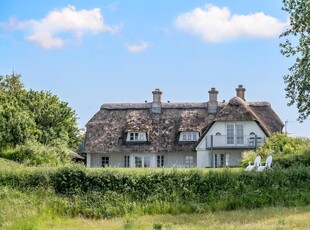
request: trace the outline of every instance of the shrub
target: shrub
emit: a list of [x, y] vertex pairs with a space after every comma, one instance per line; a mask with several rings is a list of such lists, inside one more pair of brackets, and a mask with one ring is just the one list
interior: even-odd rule
[[288, 135], [280, 133], [276, 133], [272, 135], [271, 135], [258, 150], [258, 154], [262, 156], [273, 155], [278, 155], [283, 156], [291, 154], [299, 154], [303, 151], [302, 150], [309, 146], [310, 142], [310, 140], [306, 138], [294, 137], [286, 136]]
[[242, 158], [241, 163], [242, 167], [244, 167], [248, 166], [248, 165], [250, 162], [253, 163], [255, 159], [256, 155], [257, 157], [257, 152], [253, 151], [245, 151], [243, 152], [242, 153]]
[[15, 149], [11, 148], [4, 150], [0, 152], [0, 157], [15, 161], [28, 165], [42, 165], [46, 164], [51, 165], [58, 165], [70, 162], [69, 150], [63, 145], [59, 142], [55, 142], [54, 145], [44, 145], [38, 142], [32, 140], [28, 140], [24, 145], [18, 146]]
[[0, 169], [0, 186], [13, 187], [18, 190], [29, 191], [44, 189], [54, 192], [56, 196], [65, 200], [62, 208], [58, 209], [59, 205], [54, 204], [55, 212], [72, 216], [82, 216], [94, 218], [108, 218], [130, 214], [160, 214], [201, 213], [206, 211], [223, 210], [248, 209], [275, 206], [302, 206], [310, 204], [310, 193], [309, 189], [310, 167], [304, 167], [268, 170], [263, 172], [250, 172], [225, 170], [221, 171], [174, 169], [176, 170], [142, 170], [102, 169], [98, 170], [86, 169], [80, 166], [66, 166], [49, 169], [43, 168], [22, 168], [18, 170]]
[[275, 157], [274, 160], [274, 165], [277, 166], [284, 168], [294, 167], [303, 166], [310, 166], [310, 149], [305, 149], [301, 154], [295, 155], [290, 155], [283, 157]]

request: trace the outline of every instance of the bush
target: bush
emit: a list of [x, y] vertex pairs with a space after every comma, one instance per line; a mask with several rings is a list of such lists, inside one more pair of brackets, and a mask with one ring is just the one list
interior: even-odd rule
[[24, 168], [17, 170], [0, 170], [0, 186], [5, 186], [24, 191], [44, 189], [52, 191], [59, 197], [65, 200], [65, 207], [59, 211], [55, 204], [56, 212], [64, 212], [71, 216], [82, 216], [94, 218], [107, 218], [129, 214], [177, 214], [221, 210], [248, 209], [275, 206], [304, 206], [310, 204], [310, 192], [309, 188], [310, 172], [310, 167], [302, 167], [286, 169], [277, 169], [260, 172], [229, 171], [190, 170], [177, 169], [173, 170], [164, 169], [160, 170], [142, 170], [102, 169], [98, 170], [86, 169], [80, 166], [45, 168]]
[[310, 165], [310, 149], [306, 149], [308, 150], [304, 150], [301, 154], [295, 155], [290, 155], [283, 157], [275, 157], [273, 161], [274, 161], [274, 165], [277, 166], [284, 168], [295, 167], [301, 166], [305, 166], [309, 167]]
[[243, 167], [249, 166], [248, 165], [250, 162], [253, 163], [255, 159], [256, 155], [257, 157], [257, 152], [253, 151], [249, 150], [251, 151], [246, 151], [242, 152], [242, 156], [241, 165]]
[[63, 145], [59, 142], [55, 142], [53, 146], [51, 145], [44, 145], [38, 142], [32, 140], [28, 140], [24, 145], [18, 146], [15, 148], [11, 148], [4, 150], [0, 152], [0, 157], [15, 161], [21, 163], [32, 166], [43, 165], [60, 165], [65, 163], [69, 163], [71, 159], [69, 155], [69, 150]]
[[262, 157], [266, 157], [268, 155], [274, 155], [283, 156], [293, 154], [300, 154], [303, 150], [308, 148], [309, 146], [310, 148], [310, 140], [306, 138], [294, 137], [286, 136], [288, 135], [280, 133], [276, 133], [272, 135], [271, 135], [258, 150], [258, 154], [262, 156]]
[[262, 157], [263, 161], [269, 155], [273, 156], [273, 165], [277, 167], [287, 168], [294, 166], [294, 167], [303, 165], [308, 166], [310, 165], [309, 161], [310, 157], [310, 140], [307, 138], [294, 137], [290, 137], [284, 134], [279, 133], [275, 133], [267, 139], [267, 141], [259, 148], [257, 152], [251, 151], [246, 151], [242, 154], [242, 158], [241, 165], [246, 168], [249, 162], [253, 162], [256, 156], [259, 155]]

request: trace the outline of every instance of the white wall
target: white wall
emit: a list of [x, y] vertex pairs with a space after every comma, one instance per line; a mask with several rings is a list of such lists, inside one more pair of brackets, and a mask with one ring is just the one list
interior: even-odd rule
[[244, 126], [244, 135], [250, 135], [251, 132], [254, 132], [257, 136], [266, 137], [266, 136], [262, 130], [255, 121], [243, 121], [241, 122], [215, 122], [214, 124], [208, 132], [207, 135], [214, 135], [218, 132], [220, 132], [222, 136], [223, 135], [227, 135], [226, 130], [226, 124], [230, 124], [232, 123], [239, 124], [243, 124]]
[[137, 156], [151, 156], [151, 167], [156, 168], [157, 166], [157, 155], [163, 155], [164, 157], [164, 163], [165, 163], [164, 167], [170, 168], [171, 167], [187, 167], [185, 164], [185, 156], [193, 156], [194, 162], [192, 167], [196, 167], [197, 163], [197, 161], [196, 152], [183, 152], [179, 153], [129, 153], [131, 154], [126, 153], [122, 153], [96, 154], [88, 154], [91, 155], [90, 161], [89, 158], [90, 164], [91, 165], [87, 164], [87, 167], [102, 167], [102, 157], [107, 155], [110, 159], [110, 167], [124, 167], [124, 157], [125, 155], [130, 156], [130, 167], [134, 167], [134, 157]]
[[[197, 155], [197, 167], [201, 168], [208, 167], [213, 167], [213, 160], [214, 154], [230, 154], [229, 160], [228, 164], [234, 166], [240, 164], [241, 157], [241, 153], [247, 149], [239, 149], [233, 148], [229, 149], [229, 148], [221, 150], [217, 149], [213, 149], [213, 153], [211, 153], [211, 150], [207, 150], [206, 147], [207, 141], [209, 142], [211, 141], [206, 139], [211, 135], [215, 135], [219, 132], [224, 136], [222, 146], [227, 147], [225, 143], [226, 141], [225, 136], [227, 135], [226, 128], [226, 124], [230, 123], [240, 124], [244, 124], [244, 135], [248, 136], [253, 131], [256, 135], [265, 139], [266, 137], [265, 133], [262, 130], [257, 124], [256, 122], [252, 121], [243, 121], [241, 122], [215, 122], [208, 132], [196, 147]], [[221, 138], [217, 138], [217, 145], [221, 146], [220, 139]], [[210, 145], [210, 143], [207, 144]]]

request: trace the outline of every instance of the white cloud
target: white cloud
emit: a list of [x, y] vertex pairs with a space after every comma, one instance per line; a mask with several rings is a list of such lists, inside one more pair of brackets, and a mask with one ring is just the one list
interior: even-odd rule
[[196, 8], [190, 12], [183, 13], [177, 16], [175, 23], [176, 27], [189, 33], [200, 36], [204, 40], [212, 42], [216, 42], [235, 38], [244, 36], [257, 37], [266, 37], [266, 38], [279, 36], [284, 29], [289, 25], [289, 22], [282, 22], [275, 18], [264, 14], [263, 12], [245, 15], [231, 15], [230, 10], [226, 7], [220, 8], [211, 4], [206, 4], [204, 8]]
[[125, 46], [128, 50], [130, 52], [135, 53], [142, 52], [149, 48], [150, 47], [150, 43], [148, 42], [142, 41], [144, 42], [141, 42], [137, 44], [126, 44]]
[[[69, 6], [59, 11], [56, 10], [51, 12], [45, 17], [40, 20], [16, 21], [12, 19], [10, 21], [6, 26], [15, 29], [27, 30], [26, 31], [31, 34], [25, 39], [35, 42], [44, 48], [58, 48], [64, 45], [64, 34], [73, 34], [73, 39], [80, 39], [84, 34], [88, 33], [97, 34], [101, 32], [106, 32], [115, 33], [120, 28], [116, 26], [110, 26], [106, 24], [101, 13], [99, 8], [95, 8], [91, 10], [83, 10], [77, 11], [74, 6]], [[4, 27], [3, 22], [1, 27]]]

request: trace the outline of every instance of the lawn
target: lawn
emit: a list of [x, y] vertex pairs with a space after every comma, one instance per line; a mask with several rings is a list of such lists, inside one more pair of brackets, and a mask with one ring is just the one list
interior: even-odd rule
[[260, 173], [254, 172], [248, 173], [241, 169], [86, 169], [80, 166], [42, 167], [26, 167], [7, 160], [0, 159], [0, 229], [8, 230], [27, 229], [164, 229], [307, 229], [310, 224], [310, 193], [309, 189], [310, 173], [310, 168], [304, 167], [285, 169], [276, 169]]
[[279, 207], [275, 208], [269, 208], [250, 210], [224, 211], [210, 213], [198, 214], [164, 215], [130, 216], [105, 220], [95, 220], [79, 218], [65, 219], [61, 218], [47, 219], [42, 218], [40, 222], [37, 226], [38, 229], [49, 229], [54, 230], [59, 229], [70, 230], [77, 229], [81, 230], [94, 229], [110, 229], [108, 230], [118, 229], [185, 229], [238, 229], [309, 229], [310, 223], [310, 206], [305, 207], [291, 208], [283, 208]]

